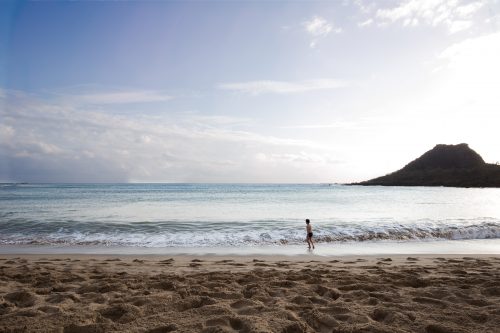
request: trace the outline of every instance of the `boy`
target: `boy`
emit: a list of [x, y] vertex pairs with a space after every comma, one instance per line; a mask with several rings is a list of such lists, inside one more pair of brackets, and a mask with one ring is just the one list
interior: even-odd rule
[[313, 249], [315, 248], [312, 238], [313, 237], [312, 228], [309, 218], [305, 220], [306, 224], [307, 239], [306, 237], [306, 239], [308, 244], [308, 248], [311, 249], [311, 244]]

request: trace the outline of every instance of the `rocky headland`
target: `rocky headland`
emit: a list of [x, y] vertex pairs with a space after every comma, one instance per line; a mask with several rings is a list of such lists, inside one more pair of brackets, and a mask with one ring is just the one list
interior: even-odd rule
[[467, 144], [463, 143], [462, 144], [452, 145], [439, 144], [399, 170], [384, 176], [354, 184], [357, 185], [409, 186], [436, 186], [459, 187], [500, 187], [500, 165], [486, 163], [480, 155], [472, 150]]

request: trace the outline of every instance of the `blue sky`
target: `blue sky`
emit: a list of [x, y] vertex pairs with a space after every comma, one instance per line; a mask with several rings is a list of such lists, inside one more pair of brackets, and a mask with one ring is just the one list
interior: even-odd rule
[[411, 0], [374, 2], [362, 1], [188, 2], [0, 2], [0, 181], [61, 182], [355, 182], [394, 171], [439, 143], [467, 143], [489, 162], [500, 161], [500, 144], [496, 135], [500, 102], [496, 96], [500, 83], [500, 3], [496, 0]]

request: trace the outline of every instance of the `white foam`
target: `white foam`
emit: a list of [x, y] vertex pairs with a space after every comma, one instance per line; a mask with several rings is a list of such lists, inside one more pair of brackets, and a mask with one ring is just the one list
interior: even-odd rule
[[[282, 245], [302, 244], [305, 238], [305, 229], [297, 223], [270, 221], [250, 221], [246, 223], [238, 223], [233, 226], [229, 223], [209, 224], [203, 225], [203, 222], [191, 223], [186, 227], [181, 223], [164, 224], [160, 227], [156, 223], [126, 224], [66, 223], [64, 227], [44, 224], [31, 228], [29, 222], [20, 223], [17, 228], [11, 225], [7, 228], [0, 227], [0, 244], [83, 245], [125, 246], [140, 247], [200, 247]], [[416, 221], [404, 224], [387, 221], [372, 221], [364, 223], [333, 222], [315, 223], [314, 238], [319, 243], [364, 242], [369, 241], [400, 241], [445, 240], [492, 239], [500, 238], [500, 221], [493, 219], [477, 219], [473, 220]]]

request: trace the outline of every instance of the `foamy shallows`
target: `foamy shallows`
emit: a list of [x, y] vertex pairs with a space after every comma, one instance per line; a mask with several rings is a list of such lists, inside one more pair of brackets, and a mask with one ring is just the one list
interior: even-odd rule
[[445, 249], [461, 248], [482, 249], [480, 253], [498, 253], [500, 241], [500, 189], [472, 189], [416, 187], [369, 187], [320, 184], [297, 184], [287, 185], [263, 184], [5, 184], [0, 185], [0, 243], [3, 249], [40, 249], [64, 251], [106, 251], [119, 248], [131, 253], [145, 251], [153, 254], [160, 250], [169, 252], [196, 251], [203, 253], [225, 252], [229, 253], [269, 251], [288, 252], [302, 251], [305, 237], [305, 218], [311, 219], [315, 241], [320, 245], [316, 253], [337, 252], [342, 249], [368, 248], [375, 246], [378, 250], [396, 248], [408, 249], [419, 244], [434, 253], [447, 253]]
[[335, 243], [317, 243], [315, 249], [308, 249], [306, 244], [298, 245], [270, 245], [248, 246], [190, 247], [148, 247], [94, 246], [74, 246], [66, 245], [62, 246], [48, 245], [0, 245], [0, 254], [75, 254], [132, 255], [176, 255], [201, 256], [205, 255], [212, 256], [304, 256], [368, 256], [391, 255], [430, 255], [434, 254], [453, 255], [465, 254], [500, 255], [500, 239], [487, 239], [483, 240], [458, 240], [414, 241], [410, 242], [390, 241], [347, 242]]

